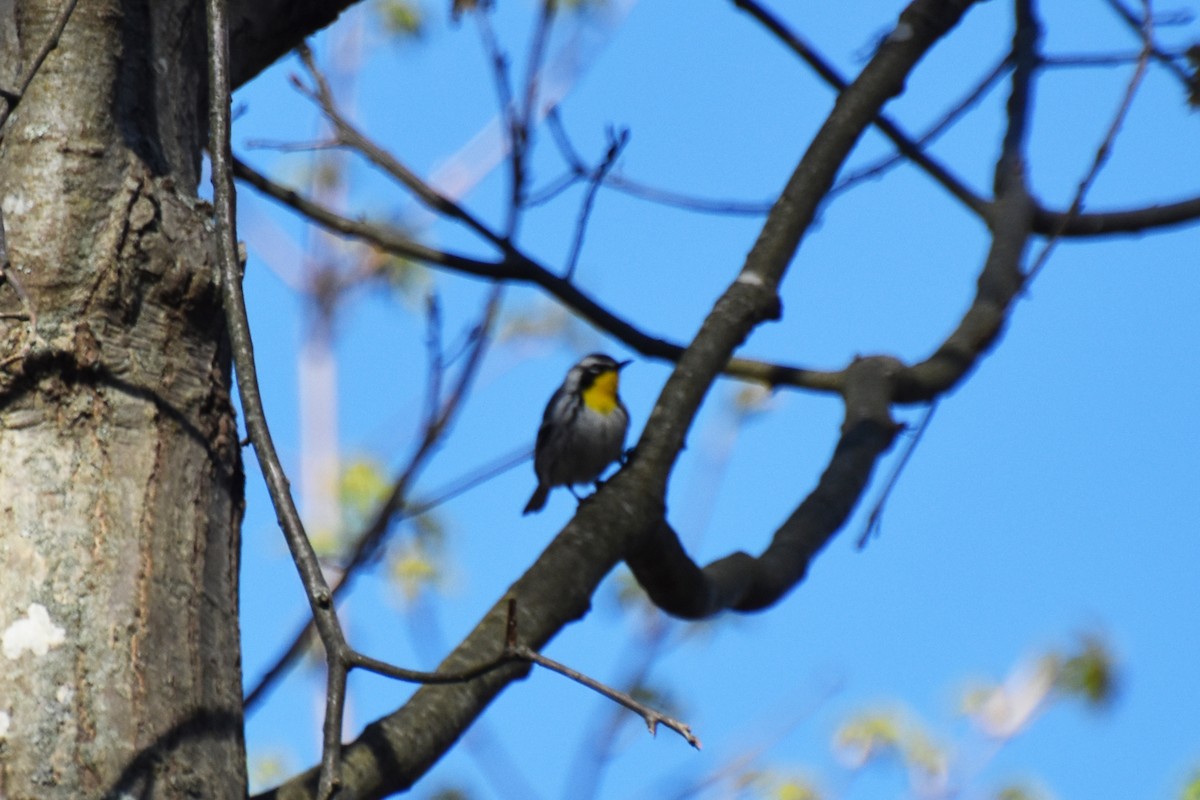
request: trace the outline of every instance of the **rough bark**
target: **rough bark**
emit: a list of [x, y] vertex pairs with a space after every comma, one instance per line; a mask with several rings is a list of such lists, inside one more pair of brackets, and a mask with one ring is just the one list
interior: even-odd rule
[[[241, 797], [245, 791], [236, 588], [242, 474], [229, 392], [229, 359], [212, 260], [208, 209], [195, 199], [203, 135], [203, 6], [186, 0], [84, 0], [7, 126], [0, 152], [0, 189], [11, 268], [30, 301], [24, 302], [12, 282], [0, 284], [0, 630], [3, 634], [0, 733], [0, 796], [10, 800], [97, 797]], [[7, 8], [3, 79], [39, 44], [60, 0], [20, 0]]]

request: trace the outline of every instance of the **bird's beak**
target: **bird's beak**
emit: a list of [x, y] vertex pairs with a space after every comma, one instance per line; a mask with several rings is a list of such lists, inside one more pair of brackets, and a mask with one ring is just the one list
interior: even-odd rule
[[619, 371], [623, 369], [627, 366], [632, 363], [632, 360], [625, 360], [617, 363], [617, 370]]

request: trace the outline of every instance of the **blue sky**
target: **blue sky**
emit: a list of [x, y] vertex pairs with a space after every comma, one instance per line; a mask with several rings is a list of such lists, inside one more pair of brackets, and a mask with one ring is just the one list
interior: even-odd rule
[[[666, 730], [652, 741], [631, 714], [619, 731], [597, 798], [661, 797], [726, 766], [762, 740], [771, 743], [755, 766], [809, 777], [831, 798], [917, 797], [895, 766], [849, 772], [830, 751], [836, 727], [862, 709], [901, 708], [955, 754], [966, 797], [984, 797], [1009, 780], [1034, 776], [1053, 798], [1173, 797], [1200, 762], [1200, 608], [1195, 601], [1200, 549], [1194, 499], [1200, 474], [1197, 228], [1133, 237], [1062, 244], [1016, 310], [998, 348], [942, 405], [888, 503], [880, 535], [858, 551], [861, 510], [789, 597], [765, 613], [673, 627], [650, 676], [706, 744], [697, 754]], [[590, 160], [603, 153], [606, 125], [632, 131], [618, 174], [699, 197], [769, 202], [832, 105], [831, 92], [732, 3], [610, 2], [611, 26], [586, 32], [583, 65], [561, 110], [577, 149]], [[966, 308], [987, 243], [983, 227], [915, 169], [904, 166], [829, 203], [795, 259], [783, 289], [784, 320], [758, 329], [741, 351], [755, 357], [836, 369], [858, 353], [886, 352], [917, 360], [933, 350]], [[734, 413], [739, 384], [719, 383], [701, 413], [671, 484], [670, 516], [698, 560], [763, 547], [773, 529], [812, 487], [836, 439], [841, 406], [832, 398], [782, 390], [748, 420]], [[349, 636], [365, 651], [407, 666], [430, 667], [522, 572], [570, 516], [574, 501], [558, 491], [540, 516], [520, 516], [533, 476], [527, 463], [440, 507], [446, 572], [439, 591], [408, 607], [387, 577], [387, 561], [362, 580], [345, 607]], [[576, 280], [603, 303], [652, 333], [687, 341], [752, 246], [761, 218], [691, 214], [603, 191], [592, 216]], [[422, 175], [434, 173], [494, 117], [493, 83], [472, 25], [447, 26], [442, 3], [426, 3], [432, 28], [420, 42], [389, 43], [360, 12], [362, 70], [346, 103], [353, 119]], [[507, 690], [469, 736], [414, 792], [418, 798], [455, 785], [480, 798], [539, 797], [580, 797], [579, 755], [595, 745], [610, 705], [558, 676], [538, 673]], [[393, 470], [405, 462], [421, 411], [425, 325], [410, 303], [378, 288], [345, 296], [336, 319], [337, 423], [343, 457], [370, 456]], [[308, 319], [305, 300], [284, 281], [310, 237], [296, 217], [243, 187], [238, 205], [250, 256], [246, 282], [265, 401], [286, 467], [298, 470], [298, 350]], [[425, 494], [532, 440], [544, 402], [581, 351], [560, 341], [523, 338], [495, 344], [454, 433], [418, 483]], [[1101, 634], [1118, 660], [1122, 691], [1103, 713], [1057, 704], [997, 752], [956, 713], [968, 680], [1001, 680], [1023, 659], [1073, 646], [1087, 632]], [[1093, 210], [1178, 199], [1196, 191], [1198, 117], [1184, 107], [1178, 81], [1152, 69], [1086, 207]], [[1039, 81], [1030, 159], [1033, 190], [1048, 206], [1065, 207], [1094, 154], [1132, 70], [1048, 70]], [[250, 454], [242, 607], [246, 680], [256, 679], [306, 613], [302, 594]], [[983, 3], [921, 65], [888, 113], [916, 132], [1002, 57], [1011, 34], [1010, 3]], [[560, 634], [547, 653], [602, 680], [618, 680], [645, 645], [645, 616], [620, 602], [612, 578], [597, 595], [591, 616]], [[317, 758], [320, 673], [297, 669], [247, 722], [252, 762], [279, 755], [294, 770]], [[903, 4], [874, 2], [772, 5], [848, 76], [860, 68]], [[239, 92], [235, 147], [256, 139], [311, 140], [319, 129], [311, 107], [286, 84], [299, 65], [290, 58]], [[1102, 1], [1042, 7], [1047, 54], [1134, 52], [1138, 43]], [[984, 193], [1002, 132], [1005, 84], [931, 150]], [[524, 218], [519, 243], [549, 266], [564, 263], [582, 193], [574, 190]], [[345, 200], [352, 212], [423, 221], [403, 192], [357, 164]], [[443, 272], [434, 276], [450, 342], [474, 318], [487, 286]], [[411, 688], [354, 675], [350, 732], [400, 704]], [[621, 385], [637, 436], [670, 366], [639, 359]], [[496, 26], [521, 75], [531, 2], [502, 3]], [[503, 223], [505, 174], [495, 170], [464, 201], [491, 224]], [[240, 154], [288, 182], [301, 179], [309, 156], [241, 147]], [[505, 292], [509, 317], [544, 317], [553, 303], [529, 288]], [[437, 223], [424, 232], [438, 246], [485, 254], [460, 228]], [[535, 186], [556, 178], [562, 167], [543, 128], [534, 162]], [[871, 132], [851, 157], [848, 170], [889, 152], [885, 140]], [[1195, 20], [1159, 30], [1164, 47], [1197, 38]], [[585, 334], [583, 348], [635, 356], [599, 334]], [[331, 38], [315, 39], [319, 60], [328, 65]], [[583, 23], [567, 20], [556, 43]], [[396, 547], [413, 534], [401, 524]]]

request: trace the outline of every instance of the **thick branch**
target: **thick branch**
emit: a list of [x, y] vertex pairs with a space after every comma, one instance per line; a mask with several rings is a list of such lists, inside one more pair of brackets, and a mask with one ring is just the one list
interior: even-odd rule
[[614, 480], [626, 479], [662, 496], [671, 466], [683, 444], [692, 420], [710, 385], [740, 343], [758, 323], [779, 313], [776, 290], [802, 239], [848, 154], [888, 100], [901, 93], [907, 76], [932, 45], [959, 21], [972, 2], [965, 0], [934, 2], [917, 0], [902, 13], [894, 33], [886, 39], [858, 78], [839, 95], [833, 109], [801, 160], [771, 212], [739, 275], [722, 296], [681, 358], [649, 418], [633, 464]]
[[976, 296], [958, 326], [929, 358], [902, 371], [897, 380], [895, 402], [928, 402], [947, 392], [965, 378], [1000, 335], [1013, 302], [1024, 285], [1022, 262], [1033, 228], [1034, 203], [1028, 191], [1025, 174], [1026, 160], [1025, 148], [1032, 105], [1033, 81], [1039, 61], [1040, 28], [1030, 0], [1017, 0], [1012, 56], [1013, 63], [1012, 89], [1007, 107], [1007, 128], [996, 166], [994, 181], [997, 193], [990, 220], [993, 238], [987, 259], [977, 282]]
[[230, 64], [230, 78], [233, 89], [240, 87], [293, 49], [307, 37], [334, 22], [343, 11], [357, 0], [230, 0], [229, 16]]
[[757, 559], [740, 551], [700, 569], [687, 555], [674, 532], [663, 521], [626, 561], [654, 603], [672, 614], [693, 618], [706, 617], [725, 609], [748, 611], [764, 608], [780, 599], [805, 577], [811, 561], [839, 529], [857, 504], [879, 457], [889, 448], [897, 428], [890, 418], [890, 404], [912, 392], [915, 385], [930, 393], [920, 399], [932, 399], [960, 382], [993, 344], [1023, 283], [1021, 260], [1031, 232], [1032, 203], [1025, 188], [1023, 152], [1032, 75], [1020, 67], [1035, 62], [1023, 57], [1036, 51], [1036, 32], [1031, 14], [1019, 21], [1014, 47], [1013, 98], [1009, 105], [1009, 130], [996, 170], [998, 195], [992, 215], [993, 245], [979, 279], [977, 297], [960, 325], [930, 359], [908, 369], [892, 358], [859, 359], [846, 370], [843, 394], [846, 406], [842, 437], [818, 485], [775, 534], [769, 548]]
[[841, 437], [830, 462], [816, 487], [776, 532], [768, 548], [757, 558], [739, 551], [701, 568], [688, 557], [674, 531], [663, 521], [634, 553], [625, 559], [638, 582], [656, 606], [675, 616], [691, 619], [707, 618], [725, 609], [748, 611], [760, 610], [778, 601], [804, 578], [813, 559], [841, 528], [862, 496], [878, 458], [889, 449], [898, 429], [888, 413], [893, 379], [900, 364], [893, 359], [879, 357], [857, 361], [847, 371], [846, 413]]

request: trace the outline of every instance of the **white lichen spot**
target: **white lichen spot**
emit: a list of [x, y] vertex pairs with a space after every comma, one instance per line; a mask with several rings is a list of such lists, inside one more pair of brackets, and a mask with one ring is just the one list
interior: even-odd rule
[[0, 741], [6, 737], [10, 727], [11, 721], [10, 715], [6, 712], [0, 710]]
[[13, 217], [21, 215], [32, 209], [32, 202], [26, 195], [19, 193], [6, 195], [0, 203], [6, 217]]
[[62, 684], [56, 691], [55, 697], [59, 704], [64, 705], [69, 705], [73, 699], [75, 691], [73, 687], [67, 684]]
[[52, 622], [46, 608], [38, 603], [30, 603], [25, 617], [14, 622], [3, 633], [1, 648], [5, 657], [11, 660], [17, 659], [27, 650], [38, 656], [44, 655], [51, 649], [65, 643], [65, 630]]
[[891, 33], [888, 38], [892, 41], [897, 42], [902, 42], [907, 41], [913, 37], [914, 31], [912, 27], [907, 23], [899, 23]]
[[756, 273], [748, 272], [741, 272], [736, 280], [737, 283], [740, 283], [755, 286], [764, 286], [765, 283], [762, 277]]

